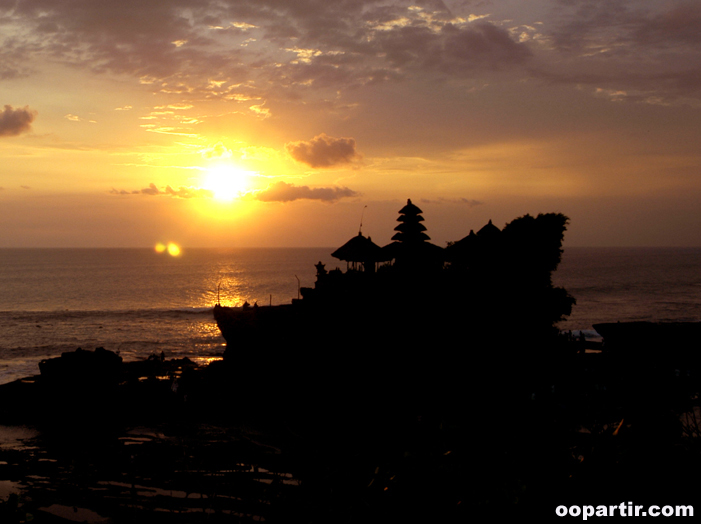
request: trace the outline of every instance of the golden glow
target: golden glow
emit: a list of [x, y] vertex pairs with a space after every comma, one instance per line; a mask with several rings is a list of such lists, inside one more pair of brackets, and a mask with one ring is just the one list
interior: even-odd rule
[[214, 198], [218, 200], [226, 201], [230, 201], [238, 197], [243, 193], [250, 189], [251, 178], [251, 173], [229, 164], [220, 164], [209, 169], [204, 184], [204, 188], [212, 191]]
[[170, 255], [174, 257], [180, 256], [181, 252], [181, 248], [176, 244], [172, 242], [165, 244], [158, 242], [154, 248], [157, 253], [166, 253], [166, 252]]
[[[185, 203], [190, 210], [199, 216], [201, 220], [205, 220], [208, 235], [229, 235], [232, 231], [244, 228], [249, 233], [256, 229], [261, 229], [256, 222], [251, 222], [251, 215], [261, 207], [257, 203], [243, 197], [234, 201], [228, 201], [209, 198], [205, 199], [190, 199]], [[267, 220], [259, 219], [258, 222], [268, 224]]]

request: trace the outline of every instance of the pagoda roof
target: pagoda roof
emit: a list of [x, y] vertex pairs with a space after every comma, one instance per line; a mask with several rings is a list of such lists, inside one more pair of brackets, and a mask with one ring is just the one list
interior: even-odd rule
[[405, 215], [417, 215], [422, 213], [423, 211], [411, 202], [411, 199], [408, 199], [406, 205], [401, 209], [400, 209], [399, 213]]
[[421, 242], [425, 241], [430, 240], [430, 237], [426, 234], [420, 231], [415, 233], [413, 232], [409, 233], [400, 231], [392, 236], [390, 240], [394, 240], [402, 242], [413, 241], [417, 241]]
[[426, 227], [422, 224], [418, 223], [407, 222], [403, 222], [394, 228], [395, 231], [399, 231], [407, 233], [410, 232], [419, 232], [426, 231]]
[[424, 221], [424, 218], [420, 215], [400, 215], [397, 219], [398, 222], [420, 222]]

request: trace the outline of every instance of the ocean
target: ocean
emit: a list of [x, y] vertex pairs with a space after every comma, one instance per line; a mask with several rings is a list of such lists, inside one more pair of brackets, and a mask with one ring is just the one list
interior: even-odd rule
[[263, 305], [288, 303], [297, 296], [298, 286], [312, 286], [315, 279], [315, 262], [324, 261], [333, 269], [340, 262], [330, 257], [331, 249], [183, 249], [178, 257], [148, 249], [0, 249], [0, 384], [39, 373], [38, 363], [43, 359], [60, 355], [64, 351], [101, 347], [118, 352], [127, 362], [163, 352], [167, 358], [188, 357], [200, 364], [220, 357], [226, 345], [213, 319], [212, 308], [219, 298], [222, 305], [240, 306], [246, 301]]
[[571, 316], [557, 325], [563, 330], [584, 331], [589, 336], [597, 336], [591, 328], [594, 323], [642, 321], [683, 322], [701, 321], [701, 248], [565, 248], [561, 264], [553, 276], [553, 283], [566, 289], [577, 301]]
[[[118, 352], [127, 362], [163, 352], [167, 358], [187, 357], [202, 364], [221, 357], [225, 346], [210, 311], [219, 298], [223, 305], [241, 305], [246, 301], [263, 305], [288, 303], [298, 295], [298, 286], [314, 286], [315, 264], [320, 261], [329, 269], [346, 265], [330, 256], [334, 248], [183, 249], [178, 257], [148, 249], [0, 249], [0, 384], [39, 373], [38, 362], [66, 351], [101, 347]], [[591, 326], [598, 322], [645, 320], [672, 321], [701, 321], [701, 248], [566, 248], [561, 265], [553, 275], [554, 284], [564, 287], [578, 300], [571, 316], [557, 326], [562, 330], [581, 331], [590, 339], [598, 336]]]

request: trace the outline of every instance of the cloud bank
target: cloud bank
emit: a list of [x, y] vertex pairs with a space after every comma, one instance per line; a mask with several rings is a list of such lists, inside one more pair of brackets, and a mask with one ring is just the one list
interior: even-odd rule
[[[331, 203], [343, 198], [358, 196], [359, 193], [346, 187], [318, 187], [300, 186], [280, 181], [263, 190], [248, 193], [246, 198], [263, 202], [291, 202], [297, 200], [316, 200]], [[177, 190], [168, 185], [163, 190], [154, 183], [150, 183], [148, 187], [137, 190], [120, 190], [113, 188], [109, 191], [110, 194], [123, 196], [130, 195], [165, 196], [179, 198], [213, 198], [214, 192], [203, 188], [180, 186]]]
[[118, 190], [113, 188], [109, 192], [110, 194], [119, 195], [147, 195], [151, 196], [162, 195], [179, 198], [213, 198], [213, 192], [209, 190], [201, 188], [180, 186], [178, 189], [173, 189], [169, 184], [163, 189], [159, 189], [154, 183], [150, 183], [148, 187], [137, 190]]
[[334, 202], [342, 198], [357, 196], [358, 193], [346, 187], [323, 187], [311, 188], [308, 186], [298, 186], [280, 181], [263, 191], [256, 193], [255, 199], [264, 202], [289, 202], [302, 199], [313, 200], [317, 200], [327, 202]]

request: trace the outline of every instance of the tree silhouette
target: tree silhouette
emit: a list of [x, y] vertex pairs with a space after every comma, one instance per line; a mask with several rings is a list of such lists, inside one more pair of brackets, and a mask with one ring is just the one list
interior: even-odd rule
[[562, 252], [562, 243], [569, 219], [561, 213], [547, 213], [534, 217], [528, 214], [515, 219], [500, 230], [491, 221], [476, 233], [472, 232], [461, 240], [450, 243], [446, 250], [449, 264], [447, 271], [447, 287], [459, 291], [459, 295], [467, 297], [467, 305], [461, 307], [472, 322], [495, 329], [507, 324], [511, 330], [537, 336], [557, 333], [555, 323], [571, 313], [571, 309], [575, 301], [566, 290], [552, 286], [552, 273], [560, 263]]

